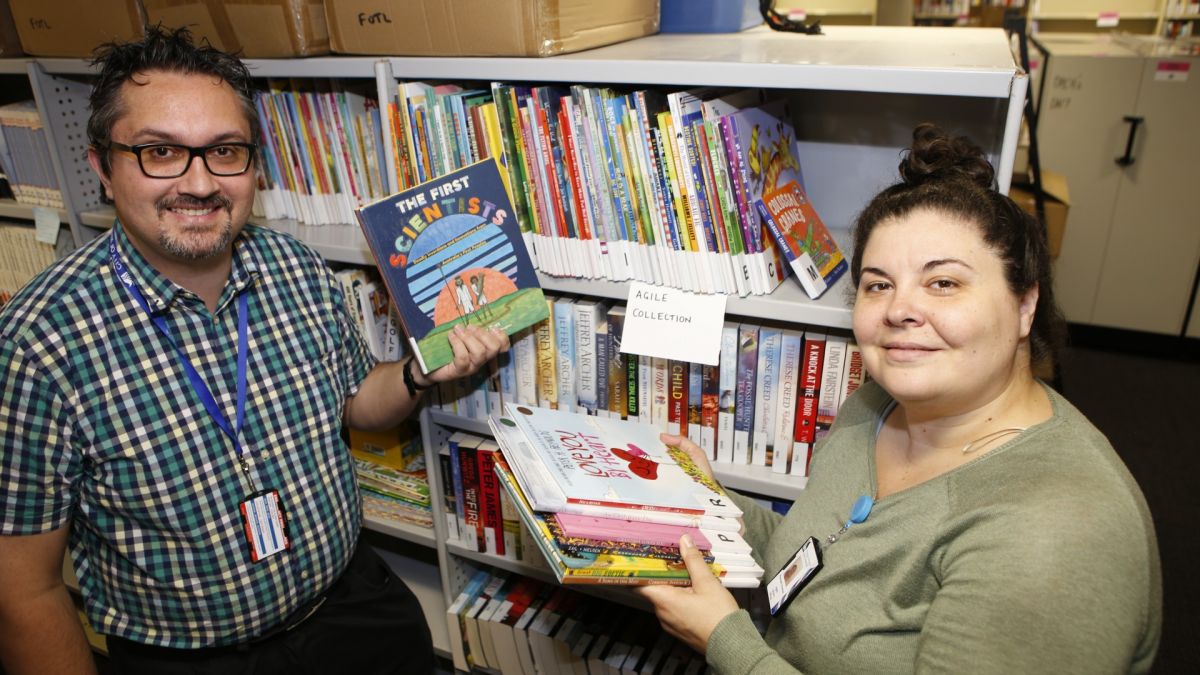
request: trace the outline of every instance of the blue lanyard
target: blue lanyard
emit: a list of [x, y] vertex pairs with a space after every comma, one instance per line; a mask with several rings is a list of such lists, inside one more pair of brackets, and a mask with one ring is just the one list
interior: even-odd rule
[[247, 377], [246, 360], [247, 356], [248, 330], [247, 292], [239, 294], [237, 309], [238, 319], [237, 383], [236, 427], [231, 427], [203, 379], [173, 337], [169, 325], [163, 316], [154, 314], [121, 258], [118, 250], [116, 232], [110, 235], [109, 249], [111, 265], [116, 276], [148, 315], [161, 333], [176, 351], [195, 392], [200, 398], [207, 411], [221, 429], [233, 442], [240, 462], [253, 488], [254, 484], [245, 459], [245, 451], [239, 439], [244, 420]]

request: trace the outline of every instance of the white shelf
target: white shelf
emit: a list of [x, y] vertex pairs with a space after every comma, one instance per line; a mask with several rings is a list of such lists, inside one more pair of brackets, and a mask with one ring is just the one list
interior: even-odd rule
[[1002, 30], [998, 29], [966, 28], [950, 32], [929, 28], [865, 26], [828, 26], [823, 36], [802, 36], [771, 31], [766, 26], [730, 34], [660, 34], [591, 50], [544, 59], [392, 57], [392, 72], [398, 79], [513, 80], [572, 82], [618, 82], [631, 85], [651, 85], [757, 87], [1001, 98], [1008, 98], [1017, 69]]
[[387, 520], [368, 515], [364, 515], [363, 525], [366, 529], [430, 548], [436, 548], [436, 540], [432, 529]]
[[[712, 466], [717, 480], [725, 487], [762, 496], [793, 501], [797, 498], [806, 485], [807, 478], [774, 473], [770, 467], [747, 465], [736, 465], [713, 462]], [[431, 421], [438, 425], [464, 431], [482, 436], [491, 437], [492, 433], [486, 422], [461, 417], [432, 408], [429, 411]]]
[[[480, 552], [465, 546], [459, 540], [448, 540], [445, 545], [448, 553], [491, 567], [501, 568], [513, 573], [538, 579], [553, 584], [558, 584], [555, 575], [547, 569], [532, 566], [527, 563]], [[541, 551], [535, 551], [534, 555], [542, 556]]]
[[[1036, 21], [1052, 20], [1073, 20], [1094, 21], [1099, 19], [1102, 12], [1096, 11], [1089, 12], [1046, 12], [1034, 14], [1031, 18]], [[1155, 12], [1117, 12], [1119, 20], [1157, 20], [1160, 16]]]
[[[846, 295], [850, 286], [848, 272], [818, 300], [810, 300], [794, 279], [788, 278], [771, 295], [739, 297], [732, 295], [728, 297], [726, 314], [732, 316], [835, 328], [849, 329], [852, 325], [851, 309], [847, 303]], [[623, 301], [627, 299], [629, 284], [625, 282], [554, 277], [538, 272], [539, 282], [544, 290], [560, 293], [587, 295]]]
[[[50, 208], [48, 207], [36, 207], [33, 205], [19, 203], [11, 199], [0, 199], [0, 218], [7, 218], [34, 221], [34, 208]], [[66, 210], [54, 209], [58, 215], [60, 222], [65, 223], [69, 220]]]
[[0, 74], [16, 74], [27, 75], [27, 71], [29, 59], [25, 58], [0, 58]]
[[[776, 320], [835, 328], [849, 329], [851, 325], [851, 311], [846, 298], [849, 287], [847, 274], [818, 300], [810, 300], [796, 282], [789, 278], [769, 296], [728, 297], [727, 314], [739, 317]], [[254, 222], [291, 235], [307, 244], [328, 260], [350, 264], [375, 265], [375, 261], [359, 227], [351, 225], [308, 226], [289, 220], [266, 220], [254, 218]], [[565, 294], [577, 294], [619, 300], [627, 299], [629, 284], [625, 282], [554, 277], [538, 272], [539, 282], [544, 290]], [[110, 228], [115, 214], [110, 206], [81, 214], [81, 222], [92, 227]]]

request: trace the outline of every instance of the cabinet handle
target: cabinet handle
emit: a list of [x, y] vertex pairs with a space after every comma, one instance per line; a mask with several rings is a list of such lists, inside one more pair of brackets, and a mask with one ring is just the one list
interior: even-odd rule
[[1130, 125], [1124, 155], [1115, 159], [1116, 164], [1123, 167], [1127, 167], [1133, 164], [1135, 159], [1132, 155], [1133, 146], [1139, 125], [1144, 122], [1144, 117], [1127, 115], [1122, 119]]

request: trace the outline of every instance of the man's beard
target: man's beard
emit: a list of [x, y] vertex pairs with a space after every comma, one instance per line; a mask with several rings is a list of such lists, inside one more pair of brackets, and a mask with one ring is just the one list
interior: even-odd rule
[[163, 250], [176, 257], [185, 260], [200, 261], [212, 258], [227, 250], [233, 238], [232, 217], [232, 201], [222, 195], [217, 195], [208, 199], [200, 200], [181, 198], [160, 201], [156, 206], [160, 214], [172, 208], [183, 208], [202, 209], [216, 206], [226, 214], [227, 218], [220, 226], [220, 230], [213, 239], [209, 232], [195, 233], [185, 231], [181, 233], [173, 233], [164, 228], [159, 231], [159, 243]]

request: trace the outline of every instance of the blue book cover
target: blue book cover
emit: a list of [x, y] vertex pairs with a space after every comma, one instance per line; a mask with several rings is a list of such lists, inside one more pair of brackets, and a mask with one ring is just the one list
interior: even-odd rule
[[427, 373], [450, 362], [454, 356], [446, 333], [459, 324], [497, 325], [509, 335], [548, 317], [548, 311], [496, 162], [490, 158], [359, 208], [356, 212], [366, 238], [401, 319], [401, 323], [423, 372]]

